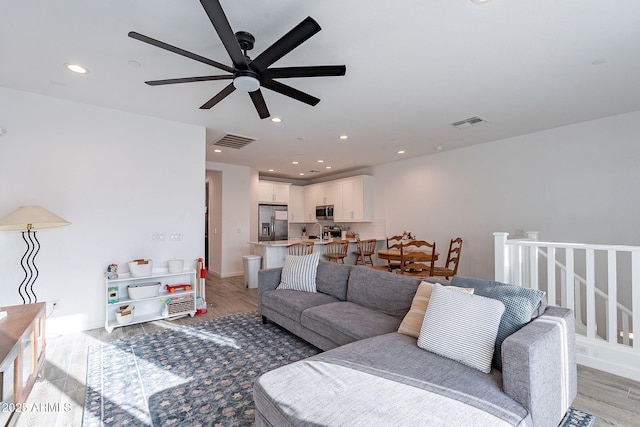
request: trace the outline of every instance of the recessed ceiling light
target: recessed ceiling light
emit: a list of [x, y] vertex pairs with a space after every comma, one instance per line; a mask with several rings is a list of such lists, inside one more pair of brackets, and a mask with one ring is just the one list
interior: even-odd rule
[[216, 153], [220, 153], [223, 151], [220, 149], [214, 149], [214, 152]]
[[279, 123], [282, 122], [282, 118], [275, 116], [271, 118], [271, 121], [275, 123]]
[[267, 171], [271, 172], [274, 172], [274, 169], [270, 169]]
[[325, 161], [321, 160], [316, 161], [319, 163], [323, 163]]
[[405, 152], [405, 150], [401, 150], [397, 151], [397, 154], [404, 154]]
[[324, 168], [328, 169], [331, 169], [331, 166], [327, 166]]
[[340, 135], [339, 138], [341, 140], [347, 140], [349, 137], [346, 135]]
[[291, 163], [296, 165], [300, 163], [297, 161], [294, 161]]
[[88, 70], [80, 65], [76, 64], [74, 64], [64, 63], [65, 67], [71, 71], [80, 74], [84, 74], [88, 72]]
[[299, 173], [300, 176], [304, 176], [305, 174], [302, 172]]

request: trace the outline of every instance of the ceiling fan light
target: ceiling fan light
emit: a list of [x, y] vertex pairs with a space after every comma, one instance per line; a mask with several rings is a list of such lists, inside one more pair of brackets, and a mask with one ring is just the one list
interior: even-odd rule
[[254, 92], [260, 88], [260, 84], [259, 80], [253, 77], [249, 76], [239, 76], [233, 79], [233, 84], [236, 89], [247, 92]]

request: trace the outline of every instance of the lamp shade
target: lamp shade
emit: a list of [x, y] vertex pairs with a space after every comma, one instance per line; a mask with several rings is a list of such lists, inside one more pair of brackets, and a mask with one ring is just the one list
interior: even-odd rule
[[22, 206], [1, 219], [0, 220], [0, 230], [24, 230], [50, 228], [66, 226], [72, 224], [62, 218], [39, 206]]

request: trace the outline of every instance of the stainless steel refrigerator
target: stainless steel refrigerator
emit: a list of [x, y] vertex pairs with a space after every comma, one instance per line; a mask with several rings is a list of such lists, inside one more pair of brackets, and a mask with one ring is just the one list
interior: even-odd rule
[[265, 241], [288, 240], [288, 215], [287, 206], [260, 204], [259, 207], [259, 241]]

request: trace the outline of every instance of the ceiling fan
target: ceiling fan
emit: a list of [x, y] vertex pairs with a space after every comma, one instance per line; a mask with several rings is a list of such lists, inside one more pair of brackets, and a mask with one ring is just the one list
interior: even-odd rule
[[226, 65], [138, 33], [131, 31], [127, 36], [217, 68], [231, 74], [189, 77], [148, 81], [144, 82], [152, 86], [215, 80], [232, 80], [232, 82], [201, 106], [200, 109], [210, 109], [237, 89], [248, 92], [261, 119], [268, 118], [270, 114], [260, 88], [266, 88], [312, 106], [316, 105], [320, 99], [275, 80], [281, 78], [340, 76], [346, 75], [346, 67], [342, 65], [302, 66], [268, 68], [274, 63], [321, 30], [319, 24], [309, 16], [274, 43], [254, 59], [247, 57], [247, 51], [252, 49], [255, 40], [252, 34], [240, 30], [234, 34], [218, 0], [199, 0], [220, 38], [231, 59], [233, 66]]

